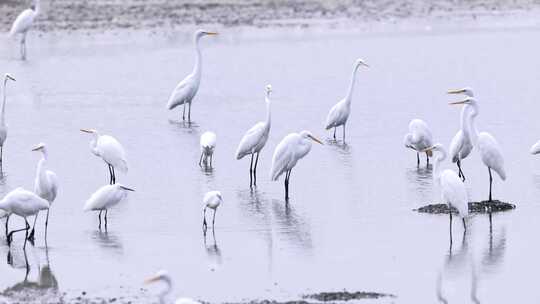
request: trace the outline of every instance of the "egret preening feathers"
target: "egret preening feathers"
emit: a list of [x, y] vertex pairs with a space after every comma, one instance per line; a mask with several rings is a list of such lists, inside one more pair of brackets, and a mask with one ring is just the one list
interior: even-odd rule
[[17, 34], [21, 34], [22, 36], [20, 43], [20, 47], [21, 57], [23, 60], [26, 59], [26, 36], [34, 21], [34, 20], [40, 11], [40, 0], [35, 0], [35, 4], [33, 8], [29, 8], [20, 13], [15, 20], [12, 25], [9, 35], [13, 36]]
[[209, 208], [213, 210], [212, 230], [213, 228], [214, 230], [215, 222], [215, 218], [217, 209], [221, 204], [223, 201], [223, 199], [220, 191], [210, 191], [205, 194], [205, 195], [203, 199], [203, 202], [205, 206], [203, 212], [203, 229], [204, 233], [206, 233], [207, 227], [206, 216], [206, 212], [207, 208]]
[[420, 160], [419, 153], [425, 151], [426, 155], [426, 161], [429, 165], [429, 158], [431, 155], [431, 150], [425, 150], [433, 145], [433, 141], [431, 132], [429, 128], [426, 123], [422, 120], [418, 119], [413, 119], [409, 124], [409, 133], [406, 134], [404, 138], [404, 143], [405, 147], [409, 148], [417, 152], [417, 165], [420, 165]]
[[125, 173], [128, 171], [128, 167], [123, 146], [113, 137], [108, 135], [100, 135], [98, 131], [93, 129], [81, 129], [82, 132], [88, 133], [93, 135], [93, 138], [90, 143], [90, 149], [93, 154], [103, 159], [103, 160], [108, 166], [110, 177], [109, 183], [112, 184], [116, 183], [115, 168]]
[[105, 228], [107, 228], [107, 216], [108, 210], [122, 201], [127, 197], [129, 191], [136, 191], [121, 184], [114, 184], [110, 185], [106, 185], [100, 188], [95, 192], [91, 196], [86, 202], [83, 211], [99, 211], [99, 229], [101, 229], [101, 217], [102, 211], [105, 211], [105, 217], [104, 215], [105, 224]]
[[[154, 276], [146, 280], [145, 279], [145, 284], [150, 284], [156, 282], [163, 282], [166, 287], [159, 295], [160, 304], [167, 304], [166, 298], [172, 291], [173, 287], [173, 283], [172, 279], [169, 274], [165, 270], [161, 270]], [[192, 299], [188, 298], [177, 298], [174, 303], [177, 304], [201, 304], [201, 303]]]
[[199, 41], [201, 37], [209, 35], [217, 35], [217, 33], [203, 30], [197, 30], [194, 35], [194, 43], [196, 51], [196, 63], [191, 74], [190, 74], [179, 83], [174, 90], [169, 98], [167, 105], [167, 109], [171, 110], [180, 105], [183, 105], [183, 110], [182, 119], [185, 120], [186, 103], [189, 105], [188, 114], [188, 120], [190, 122], [191, 104], [199, 88], [201, 79], [202, 69], [202, 57], [199, 44]]
[[3, 98], [1, 111], [0, 116], [0, 170], [2, 169], [3, 157], [3, 148], [5, 141], [7, 137], [7, 125], [5, 121], [6, 96], [6, 87], [8, 80], [15, 81], [16, 81], [14, 77], [9, 74], [6, 73], [4, 77], [3, 88]]
[[315, 137], [308, 131], [303, 131], [299, 133], [292, 133], [283, 138], [283, 140], [276, 146], [273, 156], [270, 177], [272, 181], [276, 181], [285, 172], [285, 180], [284, 184], [285, 188], [285, 199], [289, 200], [289, 181], [292, 169], [293, 169], [298, 161], [308, 154], [312, 146], [311, 141], [313, 141], [323, 145], [321, 141]]
[[[260, 152], [264, 147], [268, 139], [271, 126], [271, 104], [270, 95], [272, 91], [271, 85], [266, 85], [266, 95], [265, 99], [267, 110], [266, 120], [259, 122], [246, 132], [241, 140], [236, 153], [236, 157], [238, 160], [247, 155], [251, 155], [250, 168], [250, 186], [256, 186], [256, 171]], [[253, 158], [256, 153], [256, 159], [253, 167]]]
[[353, 91], [355, 83], [356, 73], [359, 67], [362, 66], [369, 67], [362, 59], [358, 59], [355, 63], [352, 73], [349, 87], [346, 96], [340, 101], [331, 108], [327, 117], [325, 129], [328, 130], [334, 127], [334, 141], [336, 138], [336, 130], [338, 126], [343, 126], [343, 142], [345, 142], [345, 128], [351, 109], [351, 104]]
[[203, 133], [200, 138], [200, 144], [201, 154], [199, 162], [199, 166], [200, 166], [204, 163], [205, 167], [206, 166], [212, 167], [213, 163], [213, 155], [216, 145], [216, 134], [212, 132], [208, 131], [204, 133]]
[[[470, 154], [473, 149], [473, 145], [471, 137], [471, 130], [469, 124], [469, 106], [465, 105], [462, 109], [461, 113], [460, 124], [460, 130], [456, 133], [451, 142], [449, 150], [450, 157], [452, 161], [457, 164], [458, 170], [458, 176], [465, 182], [465, 176], [462, 170], [461, 165], [462, 160], [466, 158]], [[452, 90], [448, 91], [448, 94], [463, 94], [469, 97], [474, 97], [474, 93], [472, 89], [468, 88], [465, 88], [457, 90]]]

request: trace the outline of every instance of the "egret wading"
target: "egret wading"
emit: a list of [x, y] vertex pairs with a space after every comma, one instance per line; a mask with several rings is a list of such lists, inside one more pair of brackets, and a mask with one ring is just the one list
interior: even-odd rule
[[205, 195], [203, 199], [203, 202], [205, 206], [203, 212], [203, 230], [205, 234], [207, 229], [206, 212], [207, 208], [213, 209], [212, 229], [214, 229], [215, 223], [215, 218], [217, 209], [221, 204], [223, 201], [223, 199], [220, 191], [210, 191], [205, 194]]
[[334, 133], [333, 138], [336, 139], [336, 130], [338, 126], [343, 126], [343, 142], [345, 142], [345, 130], [347, 121], [351, 111], [351, 106], [353, 91], [355, 83], [356, 73], [359, 67], [362, 66], [369, 67], [362, 59], [358, 59], [355, 63], [353, 69], [349, 86], [346, 96], [331, 108], [329, 112], [327, 117], [325, 129], [328, 130], [334, 127]]
[[423, 120], [417, 119], [413, 119], [409, 124], [409, 133], [406, 134], [404, 138], [404, 143], [405, 147], [409, 148], [416, 151], [417, 157], [417, 165], [420, 166], [420, 157], [419, 155], [421, 152], [426, 154], [426, 163], [429, 164], [429, 158], [431, 155], [431, 150], [425, 150], [433, 145], [432, 134], [427, 124]]
[[[450, 157], [452, 161], [457, 164], [459, 177], [464, 181], [466, 179], [461, 166], [462, 160], [466, 158], [470, 154], [473, 149], [473, 145], [471, 137], [471, 130], [469, 124], [468, 125], [470, 111], [468, 110], [469, 106], [465, 105], [461, 110], [460, 123], [460, 130], [456, 133], [451, 142], [449, 150]], [[470, 88], [462, 88], [464, 89], [452, 90], [448, 91], [448, 94], [462, 94], [468, 97], [474, 97], [474, 91]]]
[[180, 105], [183, 105], [183, 109], [182, 120], [185, 120], [186, 103], [189, 105], [188, 114], [188, 121], [191, 121], [190, 117], [191, 111], [191, 104], [198, 91], [200, 85], [202, 70], [202, 57], [199, 42], [202, 36], [217, 35], [217, 33], [203, 30], [199, 30], [195, 32], [193, 39], [196, 51], [196, 62], [192, 72], [178, 84], [170, 96], [166, 107], [171, 110]]
[[312, 144], [311, 141], [313, 141], [323, 145], [321, 141], [315, 137], [308, 131], [302, 131], [299, 133], [292, 133], [283, 138], [283, 139], [277, 146], [274, 151], [270, 173], [271, 180], [276, 181], [281, 175], [285, 173], [285, 179], [284, 183], [285, 189], [285, 199], [289, 200], [289, 182], [292, 169], [294, 168], [298, 161], [308, 154], [311, 149]]
[[[247, 155], [251, 155], [250, 168], [250, 187], [255, 186], [257, 180], [256, 173], [260, 152], [264, 147], [268, 139], [271, 126], [271, 104], [270, 95], [272, 91], [271, 85], [266, 85], [266, 95], [265, 100], [267, 111], [266, 120], [257, 123], [247, 131], [241, 140], [237, 149], [236, 156], [237, 161]], [[254, 165], [253, 163], [253, 159], [256, 154]]]
[[1, 172], [3, 161], [3, 149], [5, 141], [6, 140], [8, 131], [7, 126], [5, 119], [6, 101], [6, 91], [7, 83], [9, 80], [14, 81], [16, 81], [14, 77], [9, 74], [5, 74], [4, 78], [3, 87], [3, 97], [2, 106], [0, 114], [0, 170]]
[[26, 59], [26, 37], [28, 32], [33, 24], [34, 20], [40, 12], [40, 0], [35, 0], [34, 6], [30, 8], [26, 9], [19, 14], [13, 23], [10, 31], [9, 36], [11, 37], [17, 34], [21, 34], [20, 49], [21, 59]]
[[199, 162], [199, 166], [202, 166], [203, 163], [206, 166], [212, 167], [213, 165], [213, 156], [216, 145], [216, 134], [212, 132], [208, 131], [204, 133], [203, 133], [200, 138], [200, 144], [201, 154]]
[[86, 202], [83, 211], [99, 211], [98, 217], [99, 221], [99, 229], [101, 229], [101, 216], [103, 211], [105, 211], [104, 219], [105, 229], [107, 229], [107, 218], [108, 210], [124, 200], [128, 197], [128, 192], [135, 191], [135, 190], [120, 184], [114, 184], [110, 185], [106, 185], [100, 188], [95, 192], [91, 196]]
[[[162, 282], [165, 284], [165, 288], [159, 295], [159, 303], [164, 304], [168, 303], [166, 298], [171, 294], [173, 287], [173, 283], [172, 279], [166, 271], [162, 270], [155, 275], [149, 279], [145, 280], [145, 284], [150, 284], [156, 282]], [[179, 298], [174, 301], [174, 304], [202, 304], [195, 300], [188, 298]]]
[[116, 183], [115, 168], [125, 173], [128, 171], [128, 167], [123, 146], [114, 137], [107, 135], [100, 135], [98, 131], [93, 129], [81, 129], [82, 132], [88, 133], [93, 135], [93, 138], [90, 143], [90, 149], [93, 154], [101, 158], [108, 166], [110, 177], [109, 183], [112, 184]]

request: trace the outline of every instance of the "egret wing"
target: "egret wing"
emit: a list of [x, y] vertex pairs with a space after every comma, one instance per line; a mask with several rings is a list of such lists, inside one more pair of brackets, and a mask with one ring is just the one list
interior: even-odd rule
[[499, 175], [502, 180], [506, 180], [506, 176], [504, 168], [504, 159], [499, 145], [495, 138], [490, 134], [486, 132], [481, 132], [478, 137], [477, 144], [479, 150], [481, 155], [482, 160], [484, 164], [495, 171]]
[[296, 143], [298, 135], [296, 134], [289, 134], [280, 142], [276, 148], [272, 159], [271, 176], [271, 180], [277, 180], [281, 174], [287, 171], [288, 167], [294, 156], [294, 147]]
[[239, 159], [243, 158], [245, 155], [253, 153], [255, 148], [260, 142], [264, 138], [265, 128], [265, 122], [259, 122], [247, 131], [241, 140], [236, 153], [236, 158]]
[[455, 172], [447, 169], [441, 175], [441, 192], [444, 202], [450, 204], [455, 207], [459, 211], [461, 216], [468, 216], [468, 197], [465, 185]]
[[12, 35], [23, 32], [28, 30], [32, 23], [35, 16], [35, 12], [31, 9], [25, 9], [24, 11], [19, 14], [12, 25], [10, 32], [10, 36], [14, 36]]
[[98, 138], [96, 149], [99, 151], [100, 156], [108, 163], [112, 165], [117, 168], [123, 172], [127, 172], [128, 168], [127, 163], [125, 156], [125, 152], [123, 147], [114, 137], [107, 135], [103, 135]]
[[540, 141], [536, 142], [532, 147], [531, 146], [530, 153], [534, 155], [540, 153]]
[[191, 100], [194, 94], [195, 87], [194, 85], [195, 79], [193, 75], [189, 75], [178, 84], [172, 92], [167, 104], [167, 108], [170, 110]]

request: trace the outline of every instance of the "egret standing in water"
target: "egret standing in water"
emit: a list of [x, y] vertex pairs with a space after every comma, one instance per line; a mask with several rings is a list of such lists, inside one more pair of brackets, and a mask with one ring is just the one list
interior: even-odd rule
[[431, 132], [429, 128], [426, 123], [422, 120], [418, 119], [413, 119], [409, 124], [409, 133], [405, 134], [404, 143], [405, 147], [409, 148], [417, 152], [417, 165], [420, 166], [420, 152], [426, 151], [426, 163], [429, 164], [429, 158], [431, 155], [431, 151], [427, 151], [425, 150], [433, 145], [433, 141]]
[[289, 200], [289, 181], [292, 169], [293, 169], [298, 161], [308, 154], [312, 146], [311, 141], [313, 141], [323, 145], [321, 141], [315, 137], [308, 131], [303, 131], [299, 133], [292, 133], [288, 135], [279, 143], [274, 151], [270, 175], [272, 181], [276, 181], [285, 172], [285, 180], [284, 184], [285, 188], [285, 199]]
[[[267, 110], [266, 120], [259, 122], [246, 132], [241, 141], [237, 149], [236, 155], [237, 161], [247, 155], [251, 155], [250, 168], [250, 186], [256, 186], [256, 171], [260, 152], [264, 147], [268, 139], [271, 126], [271, 105], [270, 94], [272, 91], [271, 85], [266, 85], [266, 97], [265, 99]], [[253, 167], [253, 160], [255, 153], [256, 155], [255, 165]]]
[[[47, 169], [47, 165], [48, 153], [46, 145], [44, 143], [40, 143], [31, 151], [36, 151], [41, 152], [42, 156], [37, 166], [35, 182], [34, 183], [34, 192], [39, 196], [49, 202], [49, 207], [47, 210], [47, 214], [45, 224], [45, 234], [47, 232], [49, 217], [50, 208], [57, 195], [58, 189], [58, 180], [56, 174], [52, 171]], [[30, 241], [34, 239], [35, 227], [37, 219], [39, 214], [37, 214], [34, 220], [33, 227], [29, 237]]]
[[349, 86], [346, 96], [340, 101], [331, 108], [328, 114], [326, 122], [326, 131], [334, 127], [334, 135], [333, 137], [336, 141], [336, 130], [338, 126], [343, 126], [343, 142], [345, 142], [345, 129], [347, 121], [351, 111], [352, 96], [355, 83], [356, 73], [359, 67], [362, 66], [369, 67], [362, 59], [358, 59], [355, 63], [353, 69]]
[[7, 125], [5, 121], [6, 98], [6, 87], [8, 80], [16, 81], [14, 77], [9, 74], [5, 74], [3, 85], [3, 98], [1, 111], [0, 116], [0, 170], [1, 172], [3, 161], [3, 149], [5, 141], [7, 137]]
[[112, 184], [116, 183], [115, 169], [119, 169], [121, 171], [125, 173], [128, 171], [128, 167], [123, 146], [113, 137], [108, 135], [100, 135], [98, 131], [93, 129], [81, 129], [82, 132], [93, 134], [93, 138], [90, 143], [90, 149], [93, 154], [103, 159], [103, 160], [108, 166], [109, 171], [110, 175], [110, 179], [109, 183]]
[[200, 142], [201, 155], [200, 157], [199, 166], [203, 166], [202, 165], [203, 162], [205, 166], [209, 166], [212, 167], [213, 163], [213, 155], [216, 145], [216, 134], [212, 132], [208, 131], [201, 135]]
[[435, 145], [425, 150], [436, 152], [434, 167], [434, 172], [433, 176], [436, 184], [438, 184], [441, 188], [441, 196], [444, 203], [448, 204], [450, 210], [449, 214], [450, 218], [450, 232], [451, 234], [452, 216], [452, 207], [456, 209], [462, 219], [464, 229], [466, 230], [465, 218], [469, 215], [468, 206], [468, 200], [467, 191], [464, 183], [453, 170], [448, 169], [441, 171], [440, 165], [447, 158], [447, 153], [441, 144], [435, 144]]
[[[165, 270], [161, 270], [154, 276], [146, 280], [144, 284], [150, 284], [156, 282], [163, 282], [166, 286], [164, 290], [159, 294], [159, 304], [166, 304], [167, 302], [166, 298], [172, 291], [173, 287], [173, 283], [172, 279], [169, 274]], [[175, 304], [202, 304], [195, 300], [188, 298], [179, 298], [174, 301]]]
[[462, 104], [471, 106], [468, 108], [469, 114], [468, 125], [469, 127], [473, 145], [479, 152], [483, 163], [488, 168], [489, 176], [489, 201], [492, 202], [492, 185], [493, 179], [492, 174], [492, 170], [496, 172], [503, 181], [506, 179], [506, 174], [504, 168], [504, 161], [499, 144], [493, 136], [487, 132], [478, 132], [476, 128], [475, 121], [476, 116], [479, 114], [479, 107], [477, 101], [472, 97], [468, 97], [461, 101], [449, 103], [452, 105], [460, 105]]
[[215, 218], [217, 209], [221, 204], [223, 201], [223, 199], [220, 191], [210, 191], [205, 194], [205, 195], [203, 199], [203, 202], [205, 206], [204, 208], [203, 215], [203, 229], [204, 233], [206, 233], [207, 227], [206, 216], [206, 212], [207, 208], [209, 208], [213, 210], [212, 230], [213, 228], [214, 230], [215, 222]]
[[188, 121], [190, 121], [191, 105], [193, 99], [197, 93], [200, 84], [202, 69], [202, 57], [199, 45], [199, 41], [201, 37], [211, 35], [217, 35], [217, 33], [203, 30], [197, 30], [194, 35], [194, 43], [196, 51], [196, 63], [191, 74], [190, 74], [177, 85], [170, 97], [167, 104], [167, 108], [171, 110], [180, 105], [183, 105], [183, 109], [182, 120], [185, 120], [186, 103], [189, 105], [188, 114]]
[[100, 188], [95, 192], [91, 196], [86, 202], [83, 211], [99, 211], [99, 229], [101, 229], [101, 215], [104, 210], [105, 212], [104, 218], [105, 224], [105, 229], [107, 229], [107, 218], [108, 210], [122, 201], [127, 197], [129, 191], [136, 191], [120, 184], [113, 184], [111, 185], [106, 185]]
[[[458, 174], [461, 179], [465, 182], [465, 176], [462, 170], [461, 165], [462, 160], [466, 158], [470, 154], [473, 149], [473, 145], [470, 132], [471, 132], [470, 126], [468, 124], [469, 106], [465, 105], [462, 109], [461, 113], [460, 124], [460, 130], [456, 133], [451, 142], [449, 152], [452, 162], [456, 163], [458, 168]], [[463, 94], [469, 97], [474, 97], [474, 93], [472, 89], [468, 88], [465, 88], [457, 90], [452, 90], [448, 91], [448, 94]]]
[[33, 24], [34, 20], [40, 11], [40, 0], [35, 0], [34, 7], [26, 9], [19, 14], [12, 25], [9, 35], [13, 36], [17, 34], [21, 34], [22, 36], [20, 43], [20, 47], [21, 57], [23, 60], [26, 59], [26, 37], [29, 30]]

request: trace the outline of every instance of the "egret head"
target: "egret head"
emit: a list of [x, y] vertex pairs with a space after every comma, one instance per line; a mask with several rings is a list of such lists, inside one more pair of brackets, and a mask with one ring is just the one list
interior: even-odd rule
[[4, 82], [8, 82], [6, 81], [9, 80], [16, 81], [16, 80], [13, 76], [8, 73], [6, 73], [4, 78]]
[[171, 279], [167, 271], [163, 270], [160, 270], [153, 276], [149, 278], [144, 281], [145, 284], [149, 284], [160, 281], [165, 281], [169, 283], [171, 282]]
[[465, 87], [465, 88], [453, 90], [450, 90], [446, 93], [451, 94], [461, 94], [465, 95], [469, 97], [474, 97], [474, 93], [472, 89], [469, 87]]
[[476, 105], [477, 103], [476, 99], [472, 97], [466, 97], [466, 98], [460, 101], [455, 102], [451, 102], [448, 104], [453, 105], [460, 105], [464, 104], [469, 105]]
[[209, 31], [201, 29], [200, 29], [195, 32], [195, 37], [198, 39], [204, 36], [208, 36], [217, 35], [219, 34], [217, 32]]
[[265, 88], [266, 92], [266, 95], [269, 96], [272, 91], [272, 87], [269, 83], [268, 86], [267, 84]]
[[311, 132], [307, 131], [302, 131], [300, 134], [300, 135], [302, 138], [311, 140], [322, 145], [324, 145], [321, 140], [320, 140], [313, 135], [312, 134]]
[[355, 63], [355, 67], [357, 68], [361, 66], [368, 67], [370, 66], [362, 59], [357, 59]]
[[39, 143], [39, 144], [35, 146], [32, 150], [33, 151], [43, 151], [47, 148], [46, 147], [45, 143]]

